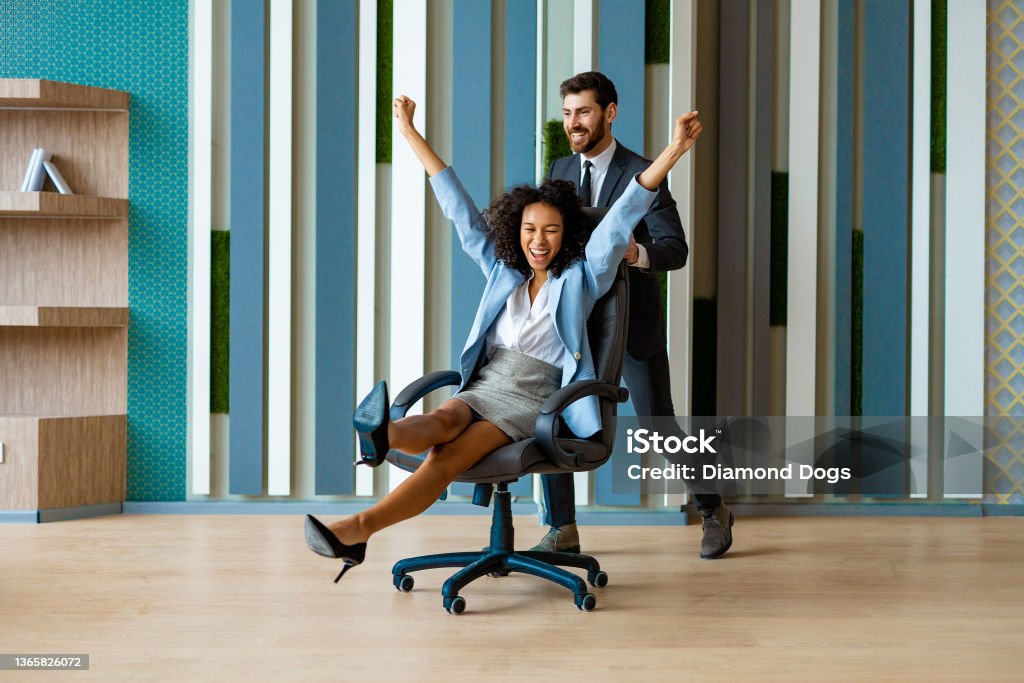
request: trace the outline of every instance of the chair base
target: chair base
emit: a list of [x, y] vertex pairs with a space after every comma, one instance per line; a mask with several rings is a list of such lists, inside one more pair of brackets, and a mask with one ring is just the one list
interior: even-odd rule
[[596, 605], [596, 597], [588, 592], [586, 583], [578, 576], [562, 568], [564, 566], [586, 569], [588, 582], [597, 588], [607, 585], [607, 577], [596, 559], [587, 555], [558, 552], [516, 551], [512, 549], [514, 532], [511, 520], [511, 497], [507, 490], [507, 483], [497, 484], [491, 530], [491, 545], [477, 552], [446, 553], [409, 558], [398, 561], [392, 569], [393, 583], [398, 590], [405, 592], [412, 591], [414, 581], [411, 572], [427, 569], [450, 567], [462, 567], [444, 583], [442, 589], [443, 606], [451, 613], [460, 614], [465, 608], [465, 601], [458, 592], [473, 581], [486, 575], [504, 576], [511, 572], [529, 574], [558, 584], [572, 591], [575, 605], [583, 611], [592, 611]]

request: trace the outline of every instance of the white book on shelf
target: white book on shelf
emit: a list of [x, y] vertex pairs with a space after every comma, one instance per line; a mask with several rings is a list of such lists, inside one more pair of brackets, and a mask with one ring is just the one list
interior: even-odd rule
[[33, 192], [37, 192], [41, 191], [45, 181], [45, 169], [43, 165], [43, 161], [48, 161], [52, 158], [52, 153], [47, 151], [43, 148], [39, 148], [39, 153], [36, 157], [32, 170], [32, 176], [27, 191]]
[[69, 195], [73, 193], [66, 181], [63, 177], [59, 170], [51, 161], [48, 160], [43, 162], [45, 170], [60, 193]]
[[39, 148], [34, 148], [30, 156], [21, 188], [22, 193], [28, 191], [33, 175], [33, 171], [36, 160], [42, 150]]

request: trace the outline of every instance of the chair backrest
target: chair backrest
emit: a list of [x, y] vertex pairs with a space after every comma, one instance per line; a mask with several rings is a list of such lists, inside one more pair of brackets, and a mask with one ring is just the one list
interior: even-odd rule
[[[614, 281], [608, 292], [597, 301], [588, 319], [587, 332], [595, 368], [597, 379], [615, 385], [620, 385], [627, 340], [629, 308], [629, 295], [628, 266], [623, 262], [619, 267]], [[602, 424], [601, 441], [610, 449], [614, 441], [615, 422], [617, 411], [617, 402], [605, 399], [600, 400]], [[584, 213], [596, 223], [607, 213], [607, 208], [585, 208]]]

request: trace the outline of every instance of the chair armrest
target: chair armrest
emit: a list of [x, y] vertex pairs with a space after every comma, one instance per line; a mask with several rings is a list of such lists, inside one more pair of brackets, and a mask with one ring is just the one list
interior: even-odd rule
[[414, 381], [404, 388], [394, 400], [390, 410], [390, 419], [396, 420], [404, 417], [411, 406], [427, 395], [444, 386], [457, 385], [462, 382], [460, 373], [450, 370], [433, 371]]
[[546, 456], [557, 466], [568, 469], [572, 469], [578, 467], [577, 456], [562, 449], [557, 440], [558, 420], [562, 411], [577, 400], [589, 396], [593, 396], [622, 403], [628, 400], [628, 390], [623, 387], [606, 383], [595, 379], [573, 382], [555, 391], [543, 404], [535, 424], [535, 435], [536, 441]]

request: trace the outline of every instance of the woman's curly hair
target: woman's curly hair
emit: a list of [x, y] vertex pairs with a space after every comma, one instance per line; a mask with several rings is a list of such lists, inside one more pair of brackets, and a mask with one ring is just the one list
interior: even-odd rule
[[584, 256], [589, 233], [575, 185], [568, 181], [548, 178], [538, 187], [527, 185], [516, 186], [494, 199], [485, 213], [485, 217], [497, 260], [529, 277], [532, 271], [519, 243], [523, 210], [530, 204], [540, 202], [559, 210], [563, 222], [563, 233], [561, 247], [548, 269], [556, 278], [567, 267]]

